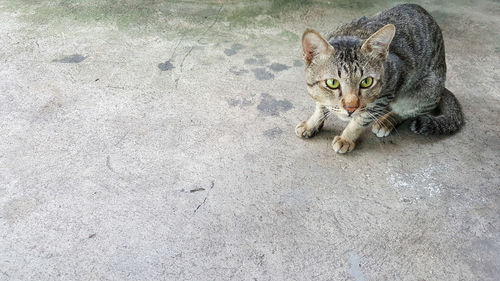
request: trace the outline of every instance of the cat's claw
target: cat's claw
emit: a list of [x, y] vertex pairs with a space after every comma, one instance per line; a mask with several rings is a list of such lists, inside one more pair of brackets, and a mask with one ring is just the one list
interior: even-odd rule
[[393, 128], [384, 127], [377, 123], [376, 123], [372, 125], [372, 131], [376, 136], [380, 138], [382, 137], [386, 137], [391, 133], [392, 129]]
[[306, 121], [303, 121], [296, 126], [295, 131], [296, 135], [303, 138], [310, 138], [317, 134], [319, 130], [315, 129], [311, 129], [307, 127]]
[[355, 147], [355, 143], [349, 139], [343, 138], [340, 136], [336, 136], [333, 141], [332, 144], [333, 150], [338, 153], [344, 153], [352, 151]]

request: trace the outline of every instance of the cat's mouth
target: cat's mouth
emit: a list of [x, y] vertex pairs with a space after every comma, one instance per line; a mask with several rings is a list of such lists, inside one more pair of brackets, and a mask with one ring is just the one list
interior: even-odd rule
[[364, 108], [360, 108], [350, 114], [347, 111], [343, 112], [345, 111], [338, 112], [337, 110], [336, 114], [338, 118], [344, 121], [349, 121], [360, 115], [365, 111]]
[[349, 121], [353, 119], [357, 114], [348, 115], [347, 113], [338, 113], [336, 114], [338, 118], [344, 121]]
[[344, 121], [349, 121], [351, 120], [359, 114], [360, 114], [361, 109], [356, 110], [350, 114], [347, 111], [339, 109], [338, 107], [334, 106], [326, 106], [330, 111], [330, 112], [335, 114], [338, 118]]

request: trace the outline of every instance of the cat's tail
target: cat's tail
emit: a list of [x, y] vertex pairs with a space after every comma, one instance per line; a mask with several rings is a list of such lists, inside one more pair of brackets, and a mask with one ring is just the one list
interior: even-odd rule
[[445, 88], [442, 93], [441, 99], [439, 107], [441, 115], [435, 116], [428, 114], [417, 116], [412, 122], [411, 120], [410, 128], [414, 133], [426, 135], [441, 135], [452, 134], [459, 130], [464, 123], [463, 114], [460, 105], [458, 101], [452, 92]]

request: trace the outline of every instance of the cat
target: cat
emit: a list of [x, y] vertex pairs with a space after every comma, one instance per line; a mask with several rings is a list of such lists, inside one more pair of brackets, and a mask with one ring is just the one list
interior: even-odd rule
[[[371, 18], [364, 17], [341, 26], [327, 36], [327, 40], [314, 30], [308, 29], [303, 33], [302, 40], [303, 55], [305, 62], [305, 74], [308, 92], [316, 104], [315, 110], [309, 119], [298, 124], [294, 130], [299, 137], [309, 138], [318, 133], [327, 117], [333, 113], [341, 119], [349, 122], [340, 136], [335, 136], [332, 144], [334, 152], [343, 153], [352, 151], [355, 147], [356, 141], [367, 126], [373, 123], [372, 132], [378, 137], [387, 137], [396, 126], [407, 119], [412, 119], [409, 129], [418, 134], [451, 134], [459, 130], [464, 122], [460, 104], [452, 92], [445, 88], [446, 68], [444, 44], [440, 28], [428, 12], [423, 8], [414, 4], [403, 4], [382, 12]], [[432, 115], [439, 108], [440, 115]]]

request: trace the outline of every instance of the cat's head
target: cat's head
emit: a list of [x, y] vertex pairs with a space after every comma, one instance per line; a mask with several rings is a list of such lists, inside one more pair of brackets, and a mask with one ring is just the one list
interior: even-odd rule
[[365, 40], [356, 37], [344, 36], [332, 38], [329, 43], [316, 31], [309, 29], [304, 32], [302, 39], [303, 54], [306, 66], [306, 80], [309, 93], [314, 100], [334, 112], [342, 119], [346, 120], [364, 111], [367, 105], [375, 100], [381, 91], [384, 72], [384, 64], [388, 54], [389, 46], [395, 33], [395, 25], [387, 24]]

